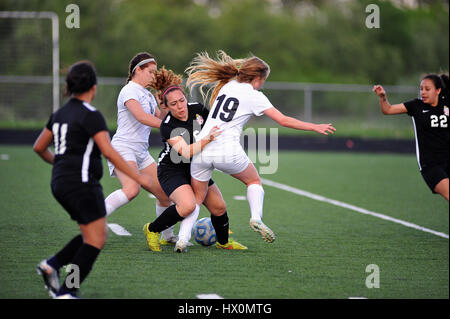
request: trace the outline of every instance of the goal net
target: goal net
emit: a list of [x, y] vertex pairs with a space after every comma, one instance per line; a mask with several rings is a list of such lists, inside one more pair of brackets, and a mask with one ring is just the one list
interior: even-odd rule
[[59, 107], [59, 93], [60, 89], [59, 80], [58, 20], [56, 14], [49, 12], [14, 12], [0, 11], [0, 127], [19, 127], [36, 124], [41, 124], [47, 120], [52, 111]]

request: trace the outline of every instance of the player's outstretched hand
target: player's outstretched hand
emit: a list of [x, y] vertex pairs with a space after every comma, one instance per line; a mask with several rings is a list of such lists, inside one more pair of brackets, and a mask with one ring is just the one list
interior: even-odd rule
[[327, 124], [317, 124], [314, 129], [314, 131], [320, 134], [326, 135], [331, 134], [332, 134], [337, 130], [331, 125], [333, 124], [329, 123]]
[[223, 132], [219, 129], [219, 127], [218, 126], [214, 126], [210, 131], [209, 134], [209, 140], [212, 141]]
[[374, 85], [373, 89], [371, 90], [374, 91], [380, 98], [385, 96], [386, 94], [385, 90], [384, 89], [381, 85]]

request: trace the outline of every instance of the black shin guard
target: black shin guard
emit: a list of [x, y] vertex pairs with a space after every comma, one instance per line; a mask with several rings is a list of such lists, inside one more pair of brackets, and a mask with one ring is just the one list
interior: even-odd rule
[[[72, 271], [66, 277], [64, 282], [59, 291], [59, 295], [60, 294], [70, 293], [75, 295], [81, 284], [90, 272], [101, 250], [95, 247], [88, 244], [83, 244], [78, 251], [74, 257], [72, 261]], [[78, 268], [73, 268], [74, 265]]]
[[148, 226], [149, 231], [154, 232], [158, 232], [158, 233], [174, 225], [179, 221], [183, 220], [184, 218], [180, 216], [176, 209], [176, 205], [172, 205], [166, 209], [154, 222], [150, 223], [149, 228]]
[[229, 221], [228, 216], [226, 211], [223, 215], [219, 216], [217, 216], [211, 215], [211, 221], [215, 230], [218, 242], [223, 245], [227, 243], [228, 242], [229, 228]]
[[69, 264], [72, 260], [82, 245], [83, 243], [83, 239], [81, 234], [76, 236], [75, 236], [68, 244], [55, 255], [47, 261], [50, 266], [57, 270], [63, 266]]

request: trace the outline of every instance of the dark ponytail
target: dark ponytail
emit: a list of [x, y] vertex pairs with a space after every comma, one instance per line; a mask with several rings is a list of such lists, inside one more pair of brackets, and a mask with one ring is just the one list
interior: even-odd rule
[[[156, 59], [154, 57], [154, 56], [147, 52], [141, 52], [137, 54], [131, 59], [131, 60], [129, 64], [128, 73], [128, 77], [126, 83], [128, 83], [132, 78], [134, 74], [134, 69], [138, 63], [144, 60], [148, 59], [155, 59], [155, 63], [156, 63]], [[140, 66], [139, 68], [142, 69], [146, 68], [150, 62]]]
[[450, 90], [449, 85], [449, 75], [447, 74], [441, 74], [440, 76], [443, 86], [441, 92], [442, 97], [441, 97], [444, 101], [444, 105], [449, 105]]
[[448, 105], [450, 93], [449, 84], [449, 75], [444, 73], [439, 75], [437, 74], [429, 74], [425, 76], [422, 80], [427, 79], [431, 80], [433, 82], [436, 89], [441, 89], [441, 91], [439, 95], [439, 101], [443, 100], [444, 105]]
[[65, 80], [66, 83], [64, 91], [64, 96], [70, 96], [73, 94], [80, 94], [89, 91], [93, 86], [97, 84], [97, 77], [94, 65], [88, 61], [81, 61], [76, 63], [71, 66]]
[[161, 103], [167, 106], [167, 94], [174, 90], [181, 90], [185, 94], [181, 86], [183, 81], [182, 75], [176, 74], [171, 70], [167, 70], [164, 66], [155, 72], [155, 80], [149, 85], [157, 91], [157, 96]]

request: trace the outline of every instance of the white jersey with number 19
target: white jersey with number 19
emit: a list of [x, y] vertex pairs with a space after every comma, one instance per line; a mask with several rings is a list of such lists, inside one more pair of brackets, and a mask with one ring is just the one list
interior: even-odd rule
[[243, 127], [252, 115], [261, 116], [265, 110], [274, 107], [263, 93], [256, 90], [248, 83], [240, 83], [236, 80], [232, 80], [223, 86], [219, 92], [217, 97], [210, 111], [205, 125], [196, 140], [198, 140], [206, 136], [214, 126], [218, 126], [223, 132], [214, 141], [207, 145], [204, 150], [215, 148], [226, 143], [239, 142]]
[[218, 169], [225, 173], [233, 175], [241, 172], [246, 169], [250, 160], [242, 147], [240, 141], [240, 137], [242, 133], [243, 127], [252, 115], [261, 116], [265, 110], [274, 107], [264, 94], [254, 89], [252, 85], [248, 83], [240, 83], [235, 80], [233, 80], [223, 86], [218, 95], [210, 111], [205, 125], [196, 140], [198, 140], [206, 136], [214, 126], [218, 126], [222, 131], [221, 135], [207, 145], [202, 151], [193, 157], [191, 165], [191, 176], [200, 181], [208, 181], [211, 177], [213, 169]]

